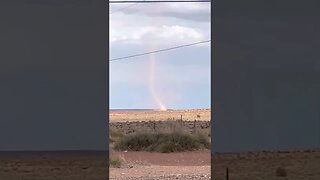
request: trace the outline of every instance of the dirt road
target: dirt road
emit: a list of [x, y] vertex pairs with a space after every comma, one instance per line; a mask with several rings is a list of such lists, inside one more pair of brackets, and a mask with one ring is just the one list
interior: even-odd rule
[[169, 179], [186, 179], [184, 180], [193, 179], [211, 179], [210, 172], [210, 150], [200, 150], [202, 151], [169, 153], [170, 154], [162, 153], [140, 152], [112, 152], [112, 156], [118, 156], [125, 160], [126, 164], [121, 168], [110, 168], [110, 179], [117, 179], [121, 180], [138, 179], [147, 180], [152, 179], [156, 180]]

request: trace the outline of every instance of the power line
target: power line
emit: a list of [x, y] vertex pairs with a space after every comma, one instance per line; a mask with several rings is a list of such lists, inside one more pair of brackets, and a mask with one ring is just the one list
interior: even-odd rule
[[167, 0], [163, 1], [152, 1], [141, 0], [137, 1], [109, 1], [109, 3], [123, 3], [121, 4], [129, 3], [133, 3], [135, 4], [131, 4], [122, 8], [120, 8], [114, 11], [110, 12], [110, 14], [112, 14], [131, 7], [137, 5], [139, 3], [156, 3], [173, 2], [183, 2], [183, 3], [187, 2], [191, 3], [189, 2], [211, 2], [211, 0], [206, 0], [198, 1], [194, 0], [188, 1], [177, 0], [169, 1], [170, 0], [166, 1]]
[[122, 10], [124, 10], [128, 8], [138, 4], [139, 3], [133, 3], [135, 4], [131, 4], [122, 8], [120, 8], [114, 11], [110, 12], [110, 14], [113, 14]]
[[113, 4], [118, 3], [198, 3], [211, 2], [211, 0], [200, 0], [202, 1], [196, 0], [189, 0], [185, 1], [181, 0], [161, 0], [157, 1], [151, 0], [147, 1], [137, 0], [133, 0], [131, 1], [110, 1], [108, 2]]
[[196, 45], [210, 42], [212, 40], [205, 40], [207, 41], [202, 41], [194, 43], [182, 45], [174, 47], [163, 49], [158, 50], [154, 51], [150, 51], [150, 52], [143, 53], [127, 56], [116, 58], [110, 59], [109, 62], [114, 61], [122, 60], [123, 59], [132, 58], [134, 57], [146, 55], [154, 53], [166, 51], [176, 49], [185, 47], [192, 46]]

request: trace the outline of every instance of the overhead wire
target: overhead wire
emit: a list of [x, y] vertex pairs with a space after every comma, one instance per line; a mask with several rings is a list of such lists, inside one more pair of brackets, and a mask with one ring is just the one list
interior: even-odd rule
[[[119, 12], [122, 10], [124, 10], [138, 4], [139, 3], [162, 3], [177, 2], [181, 3], [200, 2], [211, 2], [211, 0], [200, 0], [202, 1], [196, 0], [190, 0], [186, 1], [180, 0], [161, 0], [157, 1], [151, 0], [134, 0], [130, 1], [109, 1], [109, 3], [135, 3], [130, 5], [129, 5], [111, 12], [109, 13], [112, 14], [118, 12]], [[212, 40], [205, 40], [207, 41], [202, 41], [189, 44], [182, 45], [174, 47], [162, 49], [159, 50], [142, 53], [116, 58], [110, 59], [109, 62], [121, 60], [136, 57], [151, 54], [165, 51], [182, 48], [185, 47], [192, 46], [204, 43], [207, 43], [211, 41]]]
[[180, 0], [162, 0], [156, 1], [152, 0], [146, 1], [148, 0], [134, 0], [132, 1], [109, 1], [109, 3], [114, 3], [112, 4], [117, 3], [123, 4], [130, 3], [135, 3], [130, 5], [129, 5], [122, 8], [120, 8], [114, 11], [110, 12], [110, 14], [115, 14], [113, 13], [119, 12], [123, 10], [127, 9], [138, 4], [139, 3], [174, 3], [172, 2], [178, 3], [176, 2], [181, 3], [192, 3], [190, 2], [194, 3], [197, 2], [195, 3], [202, 2], [211, 2], [211, 0], [200, 0], [202, 1], [196, 0], [190, 0], [186, 1]]
[[142, 56], [146, 55], [160, 52], [167, 51], [175, 49], [177, 49], [185, 47], [192, 46], [196, 45], [210, 42], [212, 40], [208, 40], [204, 41], [196, 42], [194, 43], [186, 44], [178, 46], [167, 48], [153, 51], [142, 53], [132, 55], [121, 57], [110, 59], [109, 62], [122, 60], [125, 59], [141, 56]]
[[135, 4], [131, 4], [127, 6], [120, 8], [114, 11], [110, 12], [110, 14], [114, 14], [114, 13], [122, 11], [129, 8], [138, 4], [139, 3], [133, 3]]

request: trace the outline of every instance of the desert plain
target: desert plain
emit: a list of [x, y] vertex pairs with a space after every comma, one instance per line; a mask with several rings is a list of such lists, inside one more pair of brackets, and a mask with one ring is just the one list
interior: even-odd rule
[[[125, 152], [110, 151], [111, 156], [115, 155], [120, 157], [127, 162], [120, 168], [110, 168], [110, 179], [166, 179], [203, 179], [226, 180], [226, 170], [228, 167], [228, 178], [232, 180], [320, 180], [320, 149], [297, 149], [299, 150], [279, 151], [265, 151], [232, 153], [219, 153], [211, 154], [211, 150], [205, 150], [185, 152], [165, 153], [136, 152], [124, 151]], [[211, 113], [211, 109], [199, 109], [195, 110], [183, 110], [161, 111], [118, 111], [110, 113], [110, 123], [123, 123], [123, 127], [127, 124], [137, 128], [133, 122], [140, 121], [144, 121], [148, 124], [146, 121], [177, 121], [181, 119], [187, 122], [192, 122], [197, 121], [201, 122], [210, 121]]]
[[[109, 152], [87, 152], [83, 151], [47, 152], [0, 152], [0, 180], [97, 180], [112, 179], [116, 180], [137, 179], [145, 180], [150, 179], [179, 179], [183, 180], [196, 179], [203, 179], [226, 180], [226, 168], [228, 168], [229, 180], [320, 180], [320, 149], [310, 149], [286, 151], [268, 151], [233, 153], [219, 153], [211, 154], [210, 149], [205, 149], [193, 151], [167, 153], [136, 151], [116, 151], [111, 148]], [[210, 120], [211, 109], [201, 109], [199, 110], [182, 110], [160, 111], [114, 111], [110, 112], [110, 125], [120, 126], [124, 128], [131, 127], [127, 133], [141, 127], [134, 123], [141, 122], [147, 129], [154, 128], [154, 124], [159, 127], [155, 122], [162, 121], [177, 121], [181, 120], [181, 115], [186, 127], [191, 128], [192, 133], [194, 127], [207, 131], [209, 127], [204, 123]], [[108, 155], [118, 157], [124, 162], [118, 167], [112, 167], [108, 168]], [[193, 126], [196, 120], [198, 126]]]
[[[124, 163], [119, 167], [110, 167], [109, 172], [110, 179], [117, 179], [121, 180], [132, 179], [150, 180], [171, 179], [211, 179], [211, 160], [210, 149], [203, 149], [194, 151], [163, 153], [159, 152], [133, 151], [114, 151], [111, 145], [110, 150], [110, 157], [120, 157]], [[198, 128], [208, 132], [210, 131], [210, 123], [206, 124], [202, 122], [210, 122], [210, 109], [197, 109], [195, 110], [171, 110], [163, 111], [157, 110], [135, 111], [128, 110], [120, 111], [113, 111], [109, 113], [110, 121], [110, 125], [116, 124], [119, 126], [111, 126], [110, 128], [118, 127], [118, 129], [124, 133], [136, 132], [144, 128], [151, 131], [155, 128], [164, 128], [159, 131], [163, 131], [167, 128], [160, 122], [178, 122], [183, 121], [185, 130], [189, 130], [192, 133], [194, 125], [206, 127]]]

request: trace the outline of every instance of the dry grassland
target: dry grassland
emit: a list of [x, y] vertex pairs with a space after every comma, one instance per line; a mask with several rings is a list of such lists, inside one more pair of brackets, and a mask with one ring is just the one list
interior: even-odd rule
[[109, 122], [116, 122], [137, 121], [154, 121], [177, 120], [181, 119], [181, 114], [183, 119], [183, 120], [187, 120], [191, 121], [195, 120], [206, 121], [210, 121], [211, 117], [211, 109], [193, 109], [191, 110], [179, 110], [157, 111], [113, 111], [109, 112]]

